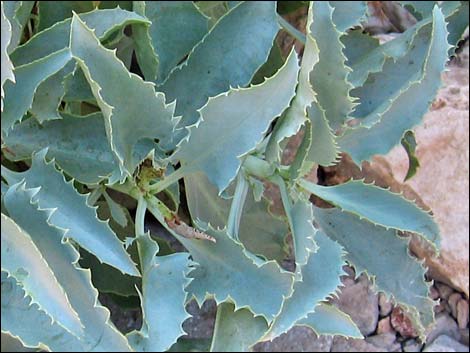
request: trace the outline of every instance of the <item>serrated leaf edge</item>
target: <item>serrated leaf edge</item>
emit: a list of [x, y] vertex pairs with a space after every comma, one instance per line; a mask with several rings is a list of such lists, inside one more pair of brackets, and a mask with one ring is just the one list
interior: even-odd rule
[[[433, 222], [437, 224], [434, 220], [435, 218], [431, 210], [426, 211], [417, 205], [416, 200], [411, 200], [406, 198], [403, 191], [398, 192], [393, 192], [390, 186], [383, 188], [375, 184], [374, 181], [367, 183], [365, 178], [361, 179], [354, 179], [352, 178], [347, 181], [341, 184], [332, 186], [336, 186], [350, 184], [355, 184], [362, 183], [363, 185], [377, 189], [381, 191], [388, 191], [392, 195], [398, 197], [408, 203], [412, 205], [421, 213], [426, 216], [430, 217]], [[418, 234], [423, 239], [432, 246], [436, 256], [440, 253], [438, 246], [432, 241], [426, 238], [424, 234], [412, 232], [406, 229], [391, 227], [386, 226], [380, 223], [374, 222], [358, 213], [353, 211], [345, 210], [342, 207], [327, 200], [325, 200], [333, 205], [342, 212], [348, 213], [357, 216], [360, 220], [364, 220], [370, 223], [385, 229], [390, 231], [390, 229], [405, 232], [409, 232], [414, 234]], [[301, 188], [310, 193], [307, 188], [301, 185], [303, 183], [307, 180], [304, 179], [300, 179], [297, 184]], [[438, 239], [441, 234], [437, 234]], [[306, 181], [310, 184], [312, 182]], [[311, 193], [315, 195], [315, 193]], [[321, 198], [320, 196], [317, 197]]]

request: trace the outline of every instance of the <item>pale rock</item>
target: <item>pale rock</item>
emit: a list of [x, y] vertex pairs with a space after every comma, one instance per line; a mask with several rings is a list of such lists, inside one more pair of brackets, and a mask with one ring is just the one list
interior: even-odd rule
[[434, 324], [427, 328], [425, 333], [426, 337], [426, 343], [429, 344], [433, 342], [438, 336], [445, 335], [449, 336], [457, 340], [461, 339], [460, 338], [460, 333], [456, 322], [446, 313], [443, 313], [436, 315], [436, 319]]
[[468, 301], [464, 299], [460, 299], [458, 303], [457, 304], [457, 322], [459, 326], [460, 329], [464, 329], [467, 327], [469, 320], [469, 306]]
[[378, 303], [378, 296], [372, 289], [367, 277], [364, 274], [360, 276], [356, 282], [341, 289], [339, 297], [332, 300], [338, 307], [341, 310], [350, 315], [352, 319], [357, 325], [363, 335], [365, 336], [369, 335], [375, 331], [377, 326], [379, 314]]
[[469, 352], [469, 348], [467, 346], [463, 345], [454, 339], [446, 335], [442, 335], [435, 339], [433, 343], [425, 346], [424, 352]]
[[381, 292], [380, 294], [379, 292], [379, 300], [380, 316], [383, 317], [388, 316], [391, 312], [393, 308], [393, 304], [388, 300], [386, 295], [385, 294]]
[[389, 316], [382, 319], [378, 322], [377, 333], [377, 334], [394, 333], [394, 330], [392, 326], [391, 325], [390, 318]]
[[461, 296], [459, 293], [454, 293], [449, 297], [448, 302], [448, 303], [450, 307], [452, 316], [455, 318], [457, 318], [457, 304], [462, 297]]

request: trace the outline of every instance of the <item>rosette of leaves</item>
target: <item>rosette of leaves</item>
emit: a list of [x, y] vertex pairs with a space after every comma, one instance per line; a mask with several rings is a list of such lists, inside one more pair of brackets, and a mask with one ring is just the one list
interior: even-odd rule
[[[338, 293], [344, 264], [354, 266], [357, 274], [365, 272], [373, 281], [376, 290], [387, 294], [410, 315], [423, 338], [424, 328], [433, 322], [433, 309], [422, 263], [410, 256], [404, 231], [418, 234], [439, 249], [439, 231], [431, 215], [403, 197], [360, 180], [334, 186], [319, 186], [304, 178], [313, 165], [334, 165], [340, 152], [349, 153], [357, 164], [390, 150], [419, 123], [440, 86], [440, 75], [467, 25], [468, 2], [402, 2], [418, 18], [415, 25], [383, 45], [360, 28], [368, 17], [366, 2], [297, 2], [292, 6], [282, 2], [207, 2], [83, 1], [55, 2], [7, 1], [1, 6], [2, 168], [1, 193], [2, 304], [1, 339], [16, 340], [25, 347], [56, 351], [161, 351], [183, 349], [209, 349], [213, 351], [246, 351], [258, 342], [273, 339], [297, 325], [310, 326], [318, 335], [362, 336], [350, 317], [327, 302]], [[191, 299], [201, 304], [211, 297], [218, 305], [215, 331], [209, 346], [184, 338], [183, 322], [190, 317], [185, 308]], [[109, 310], [97, 298], [102, 292], [123, 306], [141, 306], [143, 325], [128, 333], [120, 332], [110, 320]], [[284, 57], [275, 40], [282, 29], [305, 45], [301, 59], [294, 50]], [[303, 35], [279, 15], [300, 7], [309, 8]], [[281, 158], [287, 139], [303, 130], [302, 141], [293, 162], [286, 165]], [[145, 229], [145, 213], [150, 213], [162, 225], [160, 233], [152, 234]], [[273, 212], [270, 187], [280, 190], [283, 212]], [[331, 204], [332, 208], [318, 208], [308, 200], [311, 193]], [[163, 230], [181, 244], [177, 251], [161, 238]], [[294, 258], [293, 266], [285, 267], [286, 257]], [[130, 198], [137, 202], [136, 212], [129, 203]]]

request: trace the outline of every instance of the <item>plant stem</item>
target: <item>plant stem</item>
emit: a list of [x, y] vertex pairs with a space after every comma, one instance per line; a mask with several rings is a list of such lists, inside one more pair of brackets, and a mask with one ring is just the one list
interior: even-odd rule
[[145, 234], [145, 216], [147, 208], [147, 202], [143, 195], [140, 195], [138, 201], [135, 219], [135, 236], [138, 237]]
[[279, 187], [282, 201], [283, 205], [287, 218], [291, 232], [293, 232], [293, 222], [291, 214], [292, 214], [292, 204], [291, 204], [285, 181], [283, 180], [281, 176], [277, 175], [276, 175], [269, 179]]
[[231, 205], [227, 223], [227, 231], [230, 236], [238, 241], [239, 233], [239, 227], [241, 219], [242, 213], [246, 198], [249, 186], [244, 174], [241, 170], [237, 178], [237, 182], [235, 191], [233, 199]]
[[279, 14], [277, 15], [279, 23], [284, 30], [297, 40], [304, 45], [305, 45], [306, 41], [306, 36], [301, 32], [294, 27], [287, 21], [281, 16]]
[[148, 187], [148, 191], [153, 193], [156, 194], [162, 191], [174, 183], [178, 181], [184, 176], [186, 171], [185, 172], [184, 168], [180, 168], [173, 173], [156, 183], [151, 185]]

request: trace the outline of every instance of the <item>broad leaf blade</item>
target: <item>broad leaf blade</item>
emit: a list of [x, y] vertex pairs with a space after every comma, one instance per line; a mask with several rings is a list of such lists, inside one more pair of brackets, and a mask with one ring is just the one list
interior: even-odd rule
[[[141, 161], [134, 158], [134, 146], [145, 138], [158, 139], [163, 143], [171, 138], [177, 121], [173, 116], [175, 104], [166, 105], [164, 94], [155, 92], [153, 84], [142, 80], [139, 76], [129, 72], [113, 52], [103, 47], [92, 31], [82, 22], [78, 16], [74, 15], [72, 22], [71, 38], [70, 43], [72, 54], [81, 67], [92, 89], [94, 95], [103, 113], [108, 137], [113, 151], [118, 159], [122, 177], [131, 176], [137, 166]], [[134, 97], [129, 102], [121, 97]], [[139, 123], [135, 124], [135, 117], [139, 117]], [[114, 83], [120, 81], [120, 86]], [[145, 152], [150, 153], [151, 149]]]
[[[266, 60], [279, 27], [276, 16], [275, 2], [247, 1], [238, 5], [223, 16], [191, 52], [186, 62], [173, 71], [161, 88], [166, 95], [169, 101], [177, 100], [176, 114], [182, 116], [180, 127], [191, 125], [197, 122], [199, 118], [197, 110], [206, 104], [209, 97], [213, 97], [234, 87], [243, 87], [249, 83], [257, 70]], [[187, 131], [181, 131], [182, 137]], [[175, 144], [180, 140], [176, 139]]]
[[73, 12], [78, 13], [88, 12], [94, 9], [93, 1], [40, 1], [38, 4], [39, 21], [38, 28], [38, 32], [42, 31], [65, 19], [72, 17]]
[[339, 32], [345, 32], [349, 29], [360, 24], [365, 19], [367, 10], [368, 10], [366, 1], [330, 1], [330, 6], [334, 9], [332, 17], [334, 23], [336, 27]]
[[8, 82], [4, 85], [5, 93], [5, 104], [1, 122], [2, 131], [6, 133], [11, 129], [16, 122], [21, 120], [26, 112], [29, 110], [33, 102], [34, 95], [39, 85], [49, 77], [53, 75], [63, 68], [72, 58], [70, 51], [67, 49], [63, 49], [32, 63], [15, 68], [15, 77], [16, 83]]
[[311, 328], [319, 335], [341, 336], [351, 338], [364, 339], [359, 329], [350, 316], [340, 310], [331, 304], [321, 303], [315, 307], [315, 311], [307, 316], [307, 317], [297, 322], [297, 326], [307, 326]]
[[[170, 73], [185, 57], [191, 50], [204, 36], [208, 31], [208, 19], [198, 11], [197, 7], [193, 2], [185, 1], [160, 1], [154, 2], [148, 1], [143, 3], [143, 15], [152, 22], [148, 29], [148, 35], [142, 27], [140, 31], [133, 36], [139, 41], [149, 40], [154, 53], [139, 53], [139, 46], [137, 46], [137, 58], [147, 80], [154, 81], [158, 84], [164, 82]], [[141, 64], [148, 58], [143, 58], [142, 55], [156, 55], [158, 62], [158, 69], [145, 69], [145, 65]], [[137, 38], [137, 34], [141, 37]]]
[[1, 2], [1, 45], [0, 49], [1, 53], [1, 110], [3, 113], [3, 105], [4, 91], [3, 87], [6, 81], [9, 80], [12, 82], [15, 82], [15, 78], [13, 72], [13, 65], [8, 55], [7, 49], [9, 44], [11, 40], [12, 32], [11, 25], [4, 13], [3, 2]]
[[444, 16], [437, 6], [434, 10], [432, 34], [424, 65], [419, 75], [404, 92], [394, 99], [392, 104], [381, 116], [380, 120], [371, 127], [360, 127], [353, 129], [348, 129], [338, 140], [342, 150], [347, 152], [357, 164], [365, 160], [369, 160], [374, 154], [385, 154], [393, 148], [399, 142], [405, 131], [412, 129], [420, 122], [422, 117], [427, 110], [441, 83], [441, 74], [447, 59], [447, 52], [449, 48], [447, 41], [447, 31]]
[[[273, 261], [263, 261], [259, 259], [254, 263], [255, 256], [248, 254], [242, 244], [235, 240], [223, 230], [214, 230], [211, 225], [205, 226], [199, 224], [201, 230], [215, 239], [215, 242], [204, 240], [186, 238], [176, 233], [167, 225], [163, 215], [156, 207], [149, 203], [149, 210], [167, 230], [175, 236], [189, 251], [196, 264], [195, 268], [187, 276], [193, 279], [186, 289], [201, 305], [207, 297], [212, 297], [219, 303], [229, 300], [233, 302], [236, 310], [243, 308], [247, 308], [257, 316], [263, 316], [267, 321], [271, 321], [279, 310], [283, 301], [292, 291], [293, 279], [292, 274], [285, 272]], [[263, 281], [258, 280], [263, 277]]]
[[[298, 67], [295, 52], [292, 51], [284, 66], [278, 71], [276, 75], [259, 85], [244, 89], [232, 89], [228, 92], [210, 99], [200, 111], [201, 121], [189, 129], [190, 133], [189, 139], [181, 144], [179, 150], [174, 154], [174, 159], [180, 161], [182, 165], [181, 169], [187, 174], [192, 172], [203, 171], [211, 182], [216, 185], [220, 193], [227, 188], [238, 172], [241, 162], [239, 157], [253, 150], [262, 139], [273, 119], [278, 116], [285, 110], [294, 94], [294, 90], [297, 83], [297, 73]], [[283, 87], [282, 91], [278, 87]]]
[[[69, 47], [71, 23], [71, 19], [66, 19], [39, 33], [34, 36], [27, 42], [23, 45], [17, 48], [12, 55], [12, 60], [16, 67], [18, 66], [33, 62], [60, 50]], [[129, 24], [138, 23], [144, 25], [150, 24], [145, 18], [135, 13], [117, 8], [118, 9], [100, 10], [95, 10], [91, 12], [79, 15], [82, 20], [86, 23], [88, 27], [94, 29], [94, 34], [99, 38], [103, 40], [107, 38], [117, 28], [123, 27]]]
[[337, 243], [329, 238], [322, 232], [317, 232], [315, 239], [318, 245], [318, 249], [316, 253], [310, 253], [307, 262], [302, 268], [302, 281], [295, 281], [293, 294], [285, 300], [280, 311], [274, 320], [268, 332], [263, 338], [263, 340], [271, 340], [287, 331], [301, 320], [314, 311], [319, 302], [325, 299], [336, 291], [341, 282], [338, 278], [343, 274], [344, 258], [343, 248]]
[[261, 317], [254, 317], [252, 313], [247, 309], [240, 309], [236, 311], [234, 304], [228, 302], [220, 304], [218, 308], [213, 338], [210, 351], [213, 352], [245, 352], [261, 338], [268, 328], [266, 320]]
[[[10, 218], [2, 214], [1, 217], [2, 271], [6, 271], [17, 280], [25, 291], [32, 299], [32, 303], [36, 303], [47, 314], [67, 330], [73, 334], [78, 336], [82, 331], [82, 327], [77, 314], [71, 306], [66, 294], [46, 261], [28, 234], [22, 229]], [[15, 191], [20, 185], [15, 185], [7, 192], [6, 199], [10, 193]]]
[[[54, 210], [42, 210], [38, 202], [33, 201], [38, 193], [38, 189], [27, 189], [23, 187], [7, 194], [5, 201], [6, 206], [13, 219], [26, 231], [30, 234], [31, 238], [47, 262], [66, 293], [71, 304], [80, 318], [83, 328], [83, 334], [78, 337], [71, 335], [61, 327], [53, 323], [33, 306], [22, 300], [22, 304], [18, 306], [12, 305], [2, 309], [2, 315], [16, 315], [8, 324], [12, 333], [19, 336], [30, 346], [38, 346], [42, 343], [54, 351], [64, 351], [75, 350], [88, 351], [92, 349], [110, 351], [129, 351], [130, 349], [123, 335], [118, 332], [109, 321], [109, 311], [100, 305], [97, 298], [98, 293], [91, 283], [90, 271], [79, 268], [77, 264], [79, 257], [78, 251], [66, 239], [64, 229], [58, 228], [49, 223], [58, 211]], [[5, 296], [13, 294], [6, 291]]]
[[356, 273], [364, 272], [373, 277], [377, 290], [384, 291], [387, 295], [391, 296], [410, 313], [417, 326], [421, 331], [433, 321], [433, 301], [428, 297], [429, 285], [424, 281], [425, 269], [420, 262], [409, 255], [408, 244], [408, 239], [400, 238], [394, 230], [387, 230], [348, 213], [342, 212], [337, 209], [326, 209], [314, 208], [314, 215], [322, 230], [330, 237], [343, 245], [347, 253], [347, 260], [356, 267]]
[[[216, 243], [205, 241], [197, 241], [180, 240], [189, 250], [194, 260], [198, 265], [188, 276], [194, 279], [186, 289], [195, 296], [199, 303], [202, 303], [208, 294], [212, 294], [217, 302], [223, 302], [230, 297], [235, 301], [236, 309], [246, 307], [256, 314], [264, 317], [270, 322], [279, 309], [283, 298], [288, 295], [291, 289], [292, 277], [289, 273], [283, 272], [274, 261], [264, 262], [260, 265], [255, 264], [251, 258], [246, 255], [244, 247], [224, 232], [208, 228], [205, 232], [216, 239]], [[220, 261], [225, 263], [220, 268]], [[264, 278], [261, 283], [258, 278]]]
[[107, 141], [103, 117], [101, 113], [95, 113], [88, 116], [80, 117], [67, 114], [61, 114], [62, 120], [44, 122], [41, 126], [35, 119], [28, 119], [15, 126], [9, 135], [5, 137], [4, 142], [8, 148], [5, 153], [10, 160], [15, 161], [29, 159], [34, 152], [47, 148], [47, 158], [54, 158], [63, 171], [77, 180], [86, 184], [97, 184], [118, 169], [118, 164]]
[[392, 228], [404, 231], [414, 232], [423, 236], [438, 247], [439, 245], [439, 230], [437, 225], [430, 214], [419, 208], [412, 202], [397, 194], [371, 184], [366, 184], [361, 181], [351, 181], [344, 184], [333, 186], [321, 186], [304, 180], [300, 180], [299, 185], [308, 191], [340, 208], [345, 211], [366, 219], [378, 225], [388, 228]]
[[27, 187], [32, 188], [40, 187], [39, 192], [34, 196], [34, 200], [38, 202], [39, 207], [43, 209], [56, 209], [48, 221], [52, 224], [68, 230], [66, 236], [73, 239], [81, 246], [95, 255], [103, 262], [115, 267], [127, 274], [138, 275], [137, 269], [124, 249], [123, 245], [116, 236], [107, 223], [98, 219], [94, 208], [87, 205], [86, 196], [78, 193], [74, 188], [72, 182], [67, 183], [61, 173], [55, 169], [53, 162], [49, 163], [45, 162], [46, 151], [44, 150], [33, 155], [32, 166], [28, 171], [21, 173], [10, 173], [4, 176], [10, 185], [24, 178], [26, 182]]
[[13, 52], [20, 42], [22, 37], [24, 27], [25, 27], [27, 22], [30, 17], [31, 11], [34, 6], [35, 1], [4, 1], [4, 12], [6, 17], [11, 25], [11, 29], [12, 33], [11, 40], [8, 46], [8, 52], [9, 54]]
[[345, 123], [354, 106], [352, 99], [349, 94], [353, 86], [349, 83], [347, 79], [350, 69], [345, 66], [346, 58], [342, 52], [343, 46], [340, 40], [342, 33], [336, 27], [332, 18], [333, 14], [333, 10], [327, 1], [321, 1], [313, 3], [313, 12], [312, 35], [316, 42], [319, 50], [319, 62], [313, 69], [310, 75], [312, 86], [316, 93], [319, 105], [325, 112], [326, 118], [330, 126], [335, 130]]
[[164, 256], [156, 256], [159, 250], [156, 242], [147, 234], [138, 236], [137, 241], [143, 274], [142, 281], [142, 291], [141, 298], [144, 324], [141, 330], [132, 332], [127, 336], [131, 345], [136, 351], [166, 351], [176, 342], [179, 337], [185, 334], [182, 328], [182, 323], [191, 316], [185, 310], [187, 294], [183, 288], [190, 282], [186, 276], [189, 263], [187, 253], [180, 253]]

